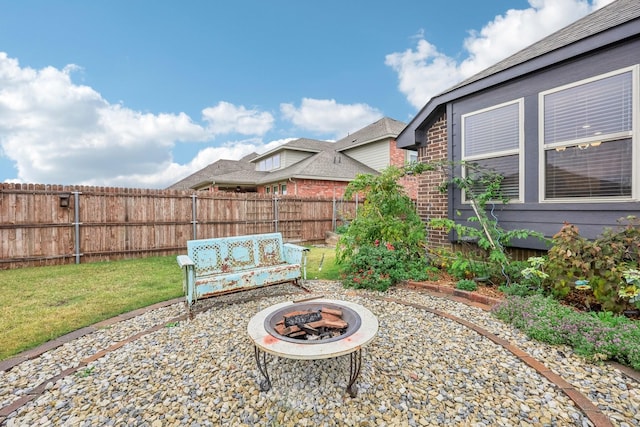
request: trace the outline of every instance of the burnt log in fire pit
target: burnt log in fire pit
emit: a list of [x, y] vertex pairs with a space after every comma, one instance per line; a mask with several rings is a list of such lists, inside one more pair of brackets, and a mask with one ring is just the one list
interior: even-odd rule
[[298, 303], [279, 309], [270, 314], [265, 320], [265, 329], [271, 334], [283, 340], [293, 342], [324, 343], [344, 339], [358, 330], [361, 324], [361, 319], [357, 312], [346, 306], [318, 303]]

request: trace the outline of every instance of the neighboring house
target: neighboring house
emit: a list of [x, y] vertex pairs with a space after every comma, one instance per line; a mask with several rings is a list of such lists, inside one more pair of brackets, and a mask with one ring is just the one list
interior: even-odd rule
[[[618, 0], [494, 65], [429, 100], [397, 138], [399, 148], [418, 150], [420, 162], [429, 162], [446, 159], [456, 162], [466, 159], [491, 168], [504, 174], [503, 188], [512, 200], [507, 204], [496, 206], [495, 213], [501, 226], [506, 229], [522, 228], [543, 232], [547, 237], [557, 233], [565, 221], [577, 225], [582, 236], [595, 239], [607, 227], [616, 227], [618, 219], [630, 215], [640, 215], [640, 0]], [[429, 173], [419, 177], [418, 211], [424, 220], [435, 218], [465, 219], [473, 215], [472, 209], [459, 190], [453, 189], [443, 196], [435, 187], [440, 182], [437, 174]], [[450, 235], [434, 232], [429, 237], [432, 245], [450, 245]], [[533, 249], [544, 249], [540, 241], [513, 242], [514, 246]]]
[[[359, 174], [376, 174], [390, 165], [403, 166], [406, 162], [416, 160], [416, 152], [396, 148], [395, 138], [407, 124], [388, 118], [382, 118], [376, 122], [336, 142], [323, 141], [303, 138], [291, 141], [260, 155], [254, 153], [238, 161], [228, 160], [219, 160], [172, 185], [168, 189], [186, 189], [214, 191], [254, 192], [268, 194], [291, 195], [302, 197], [318, 197], [341, 198], [348, 184]], [[414, 200], [417, 196], [417, 178], [407, 177], [402, 180], [408, 193]]]

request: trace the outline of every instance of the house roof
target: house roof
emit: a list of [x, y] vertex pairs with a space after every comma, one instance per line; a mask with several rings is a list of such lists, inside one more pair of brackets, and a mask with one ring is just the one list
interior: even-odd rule
[[305, 179], [330, 179], [336, 181], [349, 181], [355, 179], [357, 174], [379, 174], [376, 170], [365, 165], [345, 155], [334, 150], [325, 150], [300, 161], [287, 168], [274, 171], [261, 178], [260, 183], [267, 183], [290, 178]]
[[333, 143], [326, 141], [303, 138], [298, 138], [281, 145], [260, 155], [256, 155], [252, 160], [254, 162], [285, 150], [300, 151], [316, 153], [334, 146]]
[[640, 17], [640, 0], [617, 0], [568, 26], [552, 34], [448, 89], [431, 99], [427, 103], [397, 137], [398, 148], [412, 148], [421, 142], [420, 134], [426, 123], [441, 111], [442, 106], [448, 102], [469, 94], [532, 72], [553, 64], [639, 34], [640, 30], [637, 21]]
[[341, 151], [351, 148], [387, 138], [396, 138], [399, 133], [405, 128], [407, 124], [388, 117], [384, 117], [379, 120], [339, 140], [335, 144], [335, 149]]
[[[259, 185], [289, 179], [312, 179], [342, 181], [351, 181], [359, 174], [379, 174], [376, 170], [346, 155], [344, 151], [357, 146], [389, 138], [395, 138], [400, 131], [404, 128], [405, 124], [396, 120], [385, 117], [336, 142], [331, 142], [305, 138], [292, 140], [260, 155], [252, 153], [239, 160], [219, 160], [196, 172], [168, 187], [170, 189], [190, 189], [212, 184], [219, 185]], [[271, 155], [286, 150], [309, 152], [308, 157], [290, 166], [272, 171], [256, 171], [256, 162]]]
[[255, 170], [255, 166], [246, 159], [251, 159], [255, 153], [253, 153], [244, 157], [240, 161], [223, 159], [218, 160], [177, 182], [168, 187], [168, 189], [187, 189], [195, 187], [204, 182], [211, 182], [214, 176], [217, 177], [225, 176], [239, 172], [240, 175], [246, 175]]

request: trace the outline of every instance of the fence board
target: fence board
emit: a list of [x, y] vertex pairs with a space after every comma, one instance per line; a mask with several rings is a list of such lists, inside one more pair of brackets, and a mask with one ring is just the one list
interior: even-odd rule
[[[274, 199], [273, 195], [261, 195], [253, 193], [197, 193], [186, 191], [131, 189], [104, 187], [19, 184], [0, 183], [0, 269], [37, 265], [73, 264], [76, 260], [75, 247], [76, 197], [78, 217], [80, 261], [87, 262], [155, 255], [172, 255], [186, 252], [186, 241], [195, 238], [222, 237], [280, 231], [285, 241], [306, 242], [324, 241], [325, 232], [354, 216], [356, 204], [350, 201], [336, 201], [329, 199], [308, 199], [286, 196]], [[63, 193], [70, 195], [68, 207], [60, 207], [60, 197]], [[193, 216], [194, 210], [196, 215], [196, 235], [194, 236]]]

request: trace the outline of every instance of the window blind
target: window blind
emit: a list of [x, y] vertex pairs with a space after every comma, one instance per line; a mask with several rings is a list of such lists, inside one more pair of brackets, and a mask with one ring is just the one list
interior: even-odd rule
[[632, 71], [623, 73], [548, 94], [544, 96], [544, 140], [545, 144], [560, 142], [592, 137], [596, 138], [603, 135], [632, 130]]
[[[503, 178], [500, 185], [501, 195], [510, 199], [517, 199], [519, 196], [519, 155], [512, 155], [479, 160], [474, 160], [473, 163], [481, 167], [482, 169], [500, 174]], [[478, 184], [471, 189], [474, 193], [479, 194], [485, 191], [485, 186]], [[472, 178], [478, 178], [476, 173], [470, 171], [468, 176]], [[468, 196], [464, 197], [468, 200]]]
[[519, 103], [510, 104], [464, 117], [464, 157], [479, 156], [492, 153], [510, 150], [517, 150], [519, 146]]
[[632, 139], [627, 139], [569, 147], [561, 149], [550, 149], [545, 152], [546, 170], [545, 197], [549, 199], [576, 197], [630, 197], [632, 193]]

